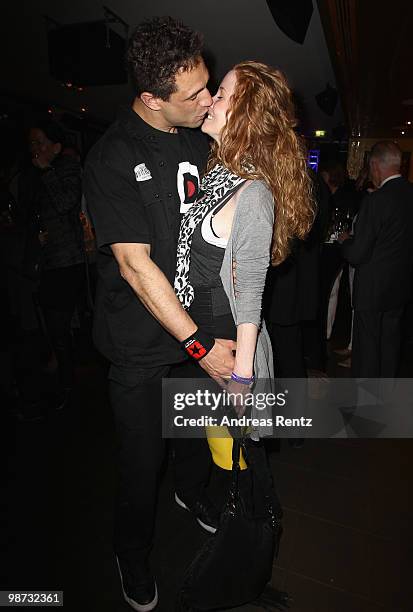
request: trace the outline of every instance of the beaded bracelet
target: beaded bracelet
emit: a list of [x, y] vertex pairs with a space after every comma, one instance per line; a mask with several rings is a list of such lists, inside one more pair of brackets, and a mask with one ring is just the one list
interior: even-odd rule
[[231, 376], [231, 380], [232, 380], [241, 384], [246, 385], [250, 385], [254, 383], [255, 381], [255, 376], [253, 375], [249, 378], [247, 378], [239, 376], [234, 372], [232, 372]]

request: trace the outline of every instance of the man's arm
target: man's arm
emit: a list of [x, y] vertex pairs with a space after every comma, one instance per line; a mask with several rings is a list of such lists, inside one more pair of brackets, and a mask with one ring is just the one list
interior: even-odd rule
[[372, 196], [367, 196], [363, 203], [355, 224], [354, 233], [354, 237], [344, 241], [342, 244], [342, 252], [345, 259], [352, 265], [356, 267], [370, 260], [377, 237], [376, 232], [376, 221], [374, 218], [374, 206], [377, 210], [378, 202], [371, 200]]
[[[117, 261], [122, 278], [127, 281], [146, 308], [171, 335], [181, 342], [193, 334], [198, 327], [182, 307], [168, 279], [150, 257], [150, 245], [134, 243], [117, 243], [110, 246]], [[212, 349], [199, 363], [211, 377], [221, 380], [231, 375], [234, 365], [234, 358], [232, 352], [236, 346], [233, 341], [218, 339]]]

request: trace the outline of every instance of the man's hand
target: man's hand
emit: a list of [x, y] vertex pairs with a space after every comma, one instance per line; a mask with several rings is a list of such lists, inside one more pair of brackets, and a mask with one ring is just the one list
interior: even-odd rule
[[49, 159], [41, 154], [36, 153], [32, 159], [32, 162], [34, 166], [40, 169], [45, 169], [51, 167], [50, 163], [50, 159]]
[[214, 347], [209, 352], [202, 360], [197, 363], [219, 384], [223, 387], [226, 387], [226, 379], [229, 379], [233, 371], [235, 360], [233, 353], [236, 349], [236, 342], [224, 339], [216, 339]]
[[38, 238], [39, 242], [42, 247], [46, 245], [48, 241], [48, 233], [47, 231], [43, 231], [38, 233]]
[[339, 234], [337, 238], [337, 241], [341, 244], [346, 240], [351, 238], [353, 236], [347, 232], [343, 232]]

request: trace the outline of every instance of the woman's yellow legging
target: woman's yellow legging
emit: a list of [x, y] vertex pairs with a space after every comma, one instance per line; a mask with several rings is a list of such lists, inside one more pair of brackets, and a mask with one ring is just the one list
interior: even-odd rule
[[[206, 427], [207, 439], [214, 463], [219, 467], [226, 470], [232, 470], [232, 444], [233, 440], [225, 426], [209, 426], [211, 427]], [[243, 456], [242, 449], [240, 451], [240, 469], [243, 470], [247, 469], [247, 465]]]

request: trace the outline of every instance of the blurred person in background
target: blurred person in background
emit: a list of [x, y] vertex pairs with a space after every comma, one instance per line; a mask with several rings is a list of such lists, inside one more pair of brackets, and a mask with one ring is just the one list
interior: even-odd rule
[[[42, 310], [49, 339], [56, 358], [59, 378], [58, 397], [55, 407], [62, 407], [69, 402], [74, 380], [74, 369], [72, 349], [71, 323], [78, 297], [82, 291], [85, 275], [85, 259], [82, 228], [79, 216], [81, 201], [81, 168], [79, 162], [72, 156], [61, 154], [65, 144], [65, 133], [60, 125], [49, 120], [39, 120], [30, 128], [29, 141], [32, 164], [37, 174], [32, 195], [32, 238], [39, 246], [35, 259], [31, 262], [39, 275], [39, 288], [37, 298]], [[35, 249], [31, 256], [35, 257]]]
[[327, 347], [326, 342], [330, 339], [334, 324], [338, 300], [338, 296], [343, 267], [345, 263], [341, 253], [337, 238], [338, 233], [351, 227], [351, 221], [357, 209], [357, 197], [353, 185], [346, 178], [346, 172], [342, 163], [336, 160], [331, 160], [321, 165], [319, 173], [329, 190], [330, 194], [329, 207], [330, 227], [323, 245], [321, 254], [319, 330], [321, 337], [322, 353], [315, 369], [325, 373], [327, 358]]

